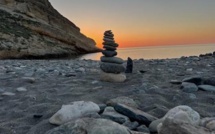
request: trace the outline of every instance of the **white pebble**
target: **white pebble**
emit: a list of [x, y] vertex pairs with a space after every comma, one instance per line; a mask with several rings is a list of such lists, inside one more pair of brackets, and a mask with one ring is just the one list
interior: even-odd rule
[[26, 92], [28, 90], [24, 87], [20, 87], [16, 89], [16, 91], [21, 92]]

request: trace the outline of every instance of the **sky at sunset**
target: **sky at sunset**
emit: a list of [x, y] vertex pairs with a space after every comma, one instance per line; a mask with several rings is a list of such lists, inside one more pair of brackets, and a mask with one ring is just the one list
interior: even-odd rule
[[49, 0], [55, 8], [63, 15], [74, 23], [80, 28], [82, 33], [89, 37], [94, 39], [100, 48], [102, 45], [103, 31], [111, 29], [115, 35], [115, 41], [122, 47], [135, 47], [157, 45], [203, 44], [214, 43], [215, 45], [215, 0]]

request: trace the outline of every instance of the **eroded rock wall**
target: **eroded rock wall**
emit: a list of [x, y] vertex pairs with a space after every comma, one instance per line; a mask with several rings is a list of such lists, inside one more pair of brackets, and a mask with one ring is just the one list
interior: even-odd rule
[[48, 0], [0, 0], [0, 59], [11, 58], [56, 58], [82, 54], [87, 53], [101, 51], [96, 46], [96, 44], [94, 40], [87, 37], [81, 33], [79, 28], [73, 23], [64, 17], [54, 9]]

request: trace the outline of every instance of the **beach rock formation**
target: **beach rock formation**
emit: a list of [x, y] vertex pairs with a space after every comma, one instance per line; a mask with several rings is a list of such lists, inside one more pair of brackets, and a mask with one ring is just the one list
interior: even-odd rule
[[106, 49], [102, 51], [102, 54], [105, 55], [101, 57], [101, 62], [100, 67], [102, 71], [101, 75], [101, 79], [102, 81], [113, 82], [124, 82], [126, 79], [126, 77], [124, 73], [125, 71], [125, 67], [122, 65], [123, 61], [121, 58], [115, 57], [117, 54], [116, 50], [118, 46], [118, 45], [114, 40], [114, 35], [111, 30], [107, 30], [109, 31], [105, 31], [104, 36], [103, 48]]
[[133, 60], [129, 57], [128, 56], [127, 61], [126, 69], [125, 73], [132, 73], [133, 71]]
[[62, 16], [59, 12], [54, 9], [48, 0], [0, 0], [0, 59], [13, 58], [55, 58], [72, 56], [87, 53], [101, 51], [94, 45], [96, 45], [95, 41], [87, 37], [81, 33], [79, 28], [69, 20]]

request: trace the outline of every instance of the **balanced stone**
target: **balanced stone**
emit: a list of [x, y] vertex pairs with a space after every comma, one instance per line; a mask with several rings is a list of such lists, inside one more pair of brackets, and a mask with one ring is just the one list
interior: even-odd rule
[[125, 69], [123, 65], [122, 64], [118, 64], [110, 63], [101, 62], [100, 67], [104, 72], [109, 73], [113, 73], [117, 74], [125, 71]]
[[112, 31], [110, 30], [108, 30], [103, 33], [106, 34], [109, 33], [107, 34], [112, 34]]
[[132, 73], [133, 69], [133, 60], [129, 57], [128, 56], [126, 69], [125, 73]]
[[105, 36], [114, 37], [114, 34], [107, 33], [104, 34]]
[[110, 42], [114, 43], [115, 41], [112, 39], [104, 38], [103, 40], [106, 42]]
[[104, 38], [110, 39], [114, 40], [113, 36], [110, 35], [106, 36], [108, 35], [104, 36]]
[[102, 53], [104, 56], [109, 57], [113, 57], [117, 55], [117, 53], [118, 52], [114, 51], [103, 50]]
[[110, 82], [114, 82], [118, 83], [123, 82], [126, 80], [126, 75], [123, 73], [116, 74], [112, 73], [106, 73], [102, 71], [101, 70], [101, 74], [100, 77], [101, 81]]
[[116, 49], [116, 47], [105, 45], [102, 47], [106, 49], [106, 50], [115, 51]]
[[103, 62], [114, 63], [119, 64], [123, 64], [124, 61], [120, 58], [116, 57], [107, 57], [103, 56], [99, 59]]
[[114, 47], [118, 47], [118, 44], [116, 43], [104, 42], [103, 41], [103, 45], [113, 46]]

